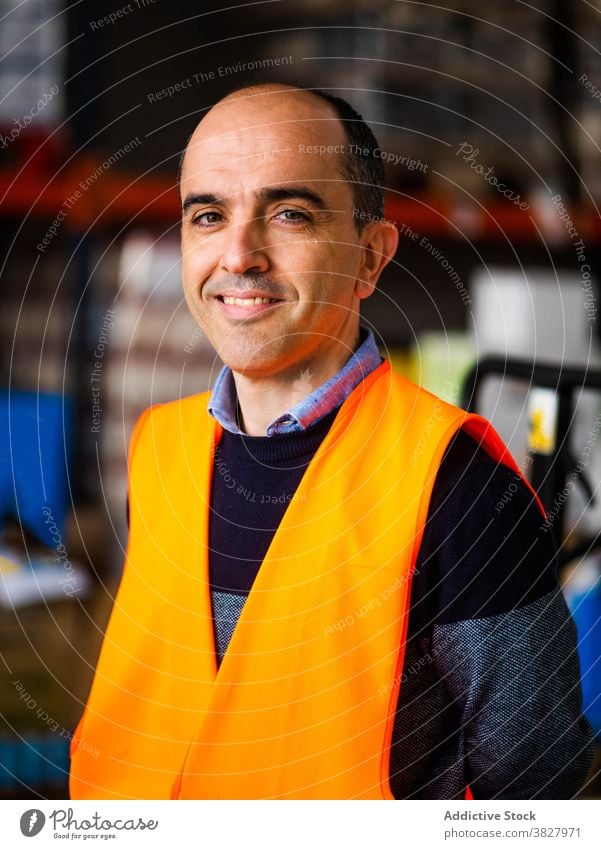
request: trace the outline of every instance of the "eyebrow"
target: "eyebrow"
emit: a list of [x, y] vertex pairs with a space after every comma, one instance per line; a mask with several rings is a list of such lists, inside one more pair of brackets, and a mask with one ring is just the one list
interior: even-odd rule
[[[282, 187], [264, 187], [258, 194], [259, 199], [265, 202], [276, 202], [284, 200], [301, 199], [307, 201], [321, 210], [327, 210], [328, 206], [323, 198], [317, 193], [303, 186], [294, 185]], [[226, 199], [218, 197], [211, 193], [192, 193], [187, 195], [182, 205], [182, 213], [185, 214], [191, 207], [199, 205], [227, 205]]]
[[259, 192], [259, 196], [262, 200], [274, 202], [293, 199], [302, 199], [308, 201], [321, 210], [326, 210], [328, 207], [325, 201], [319, 194], [303, 186], [292, 185], [283, 187], [266, 187]]
[[217, 196], [211, 193], [198, 193], [196, 194], [188, 194], [182, 204], [182, 212], [185, 214], [190, 207], [200, 205], [218, 205], [223, 203], [223, 199], [218, 198]]

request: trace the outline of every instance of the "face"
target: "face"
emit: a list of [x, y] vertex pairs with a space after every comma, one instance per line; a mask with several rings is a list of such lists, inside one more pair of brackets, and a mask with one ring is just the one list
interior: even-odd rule
[[[359, 301], [374, 289], [362, 277], [366, 260], [365, 245], [354, 224], [352, 188], [340, 175], [341, 146], [346, 144], [345, 132], [328, 106], [303, 93], [281, 92], [223, 101], [204, 118], [189, 143], [182, 168], [181, 193], [183, 212], [181, 232], [184, 294], [193, 316], [224, 362], [235, 372], [256, 378], [297, 371], [325, 358], [346, 361], [357, 344]], [[314, 145], [331, 146], [330, 153], [309, 152]]]

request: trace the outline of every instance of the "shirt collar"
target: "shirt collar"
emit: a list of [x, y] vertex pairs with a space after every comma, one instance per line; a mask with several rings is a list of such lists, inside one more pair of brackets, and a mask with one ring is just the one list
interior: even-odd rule
[[[341, 404], [350, 394], [382, 361], [372, 330], [360, 326], [360, 345], [339, 372], [317, 388], [311, 389], [311, 372], [302, 372], [294, 385], [298, 387], [299, 400], [292, 405], [288, 411], [278, 417], [268, 425], [266, 432], [267, 436], [294, 431], [304, 430], [321, 419]], [[238, 424], [236, 387], [231, 369], [225, 365], [219, 373], [209, 401], [208, 410], [223, 428], [234, 434], [243, 434]]]

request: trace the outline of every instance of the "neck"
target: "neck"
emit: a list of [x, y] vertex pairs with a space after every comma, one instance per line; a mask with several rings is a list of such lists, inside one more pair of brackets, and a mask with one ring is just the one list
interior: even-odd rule
[[[351, 356], [347, 345], [340, 345], [328, 353], [328, 357], [309, 359], [295, 364], [292, 368], [267, 376], [256, 377], [233, 372], [241, 418], [238, 426], [249, 436], [265, 436], [267, 428], [272, 421], [299, 403], [321, 385], [339, 372]], [[358, 348], [359, 331], [352, 351]]]

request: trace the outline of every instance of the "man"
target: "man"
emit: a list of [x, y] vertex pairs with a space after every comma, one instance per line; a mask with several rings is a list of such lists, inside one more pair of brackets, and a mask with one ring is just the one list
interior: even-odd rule
[[[451, 407], [396, 375], [379, 355], [372, 333], [359, 326], [359, 309], [397, 249], [397, 230], [383, 218], [383, 174], [372, 132], [345, 101], [291, 87], [264, 84], [236, 91], [208, 111], [189, 141], [181, 167], [183, 284], [191, 312], [225, 363], [212, 392], [147, 409], [136, 426], [130, 449], [130, 536], [125, 569], [87, 707], [72, 744], [71, 790], [74, 798], [460, 798], [560, 798], [577, 794], [590, 764], [590, 735], [580, 712], [580, 684], [573, 625], [557, 586], [550, 537], [541, 532], [542, 509], [488, 422]], [[513, 494], [499, 515], [493, 508], [507, 490]]]

